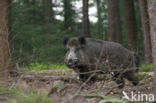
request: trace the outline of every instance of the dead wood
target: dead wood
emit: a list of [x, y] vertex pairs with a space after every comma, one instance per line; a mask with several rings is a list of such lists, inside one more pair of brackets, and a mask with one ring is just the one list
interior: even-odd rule
[[43, 75], [45, 76], [41, 75], [27, 74], [26, 73], [23, 77], [24, 81], [25, 80], [35, 81], [33, 80], [46, 81], [56, 80], [69, 81], [76, 81], [76, 79], [77, 81], [76, 76], [51, 76]]

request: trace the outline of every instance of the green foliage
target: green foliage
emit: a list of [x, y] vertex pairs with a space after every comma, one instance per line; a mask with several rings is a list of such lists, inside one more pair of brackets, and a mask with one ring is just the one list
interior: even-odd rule
[[[11, 9], [12, 38], [11, 40], [13, 49], [13, 54], [14, 60], [19, 62], [21, 66], [26, 66], [31, 65], [32, 62], [36, 62], [43, 65], [44, 64], [50, 64], [50, 63], [54, 64], [63, 63], [64, 59], [65, 52], [66, 52], [63, 46], [62, 45], [62, 39], [64, 35], [68, 35], [70, 37], [78, 36], [82, 35], [82, 23], [80, 22], [76, 22], [81, 19], [82, 19], [80, 14], [82, 13], [81, 10], [76, 10], [74, 3], [76, 1], [80, 1], [78, 0], [71, 0], [67, 2], [66, 0], [61, 0], [59, 4], [58, 4], [54, 2], [50, 5], [49, 3], [48, 6], [43, 5], [43, 1], [41, 0], [16, 0], [11, 3], [12, 8]], [[108, 16], [107, 11], [107, 0], [100, 0], [98, 9], [99, 7], [100, 13], [99, 11], [100, 19], [100, 23], [90, 23], [91, 37], [99, 39], [103, 39], [107, 40]], [[140, 14], [138, 8], [138, 1], [135, 0], [135, 7], [137, 23], [138, 35], [139, 33], [138, 42], [139, 46], [138, 47], [138, 51], [137, 51], [141, 56], [141, 60], [143, 60], [144, 59], [143, 40], [142, 34], [140, 26]], [[123, 0], [121, 0], [120, 5], [120, 11], [122, 26], [122, 34], [123, 43], [124, 47], [127, 47], [127, 40], [125, 26], [125, 17], [124, 13]], [[52, 9], [53, 10], [49, 11], [50, 6], [55, 7], [62, 8], [62, 11], [58, 11], [52, 8]], [[58, 20], [54, 17], [58, 15], [65, 18], [64, 20]], [[38, 69], [36, 70], [40, 70], [42, 68], [48, 68], [43, 66], [39, 67], [37, 67]], [[50, 11], [52, 13], [48, 15], [47, 15]], [[92, 4], [92, 6], [95, 6], [96, 4]], [[98, 2], [96, 1], [98, 0], [94, 0], [95, 1], [94, 3]], [[47, 12], [44, 10], [48, 10]], [[99, 25], [101, 25], [100, 27], [99, 29]]]
[[36, 63], [31, 63], [29, 67], [25, 69], [32, 70], [44, 70], [57, 69], [67, 69], [66, 65], [62, 64], [63, 65], [59, 64], [50, 64]]
[[153, 66], [153, 64], [145, 65], [147, 64], [142, 64], [140, 68], [141, 73], [142, 72], [145, 72], [154, 71]]
[[64, 11], [63, 9], [64, 19], [64, 28], [68, 30], [69, 30], [73, 29], [74, 23], [74, 19], [76, 16], [75, 9], [74, 11], [74, 6], [72, 4], [72, 0], [68, 0], [67, 2], [67, 0], [63, 0], [63, 5]]
[[54, 23], [48, 22], [50, 23], [45, 23], [44, 20], [44, 13], [42, 7], [42, 6], [39, 1], [34, 4], [30, 1], [21, 0], [21, 1], [16, 2], [12, 2], [12, 11], [11, 9], [12, 17], [12, 36], [13, 54], [14, 60], [19, 62], [22, 66], [26, 66], [30, 64], [31, 62], [50, 63], [63, 63], [64, 59], [65, 51], [64, 47], [62, 45], [62, 39], [64, 35], [73, 36], [77, 36], [81, 34], [81, 32], [79, 28], [81, 28], [81, 24], [77, 24], [77, 25], [72, 27], [74, 28], [73, 32], [66, 30], [64, 30], [64, 25], [63, 21], [59, 21], [55, 20]]
[[56, 103], [50, 98], [46, 96], [48, 95], [45, 95], [45, 94], [38, 91], [35, 91], [33, 90], [26, 93], [23, 91], [19, 89], [16, 89], [15, 92], [15, 99], [8, 99], [8, 103]]

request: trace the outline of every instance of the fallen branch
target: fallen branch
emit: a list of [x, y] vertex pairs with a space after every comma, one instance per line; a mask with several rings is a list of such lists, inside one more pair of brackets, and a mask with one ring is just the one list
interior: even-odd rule
[[112, 87], [104, 94], [106, 95], [110, 94], [113, 90], [119, 86], [120, 85], [116, 85]]
[[[68, 82], [73, 81], [71, 82], [76, 82], [80, 81], [77, 79], [77, 75], [76, 74], [74, 75], [75, 74], [71, 75], [57, 75], [59, 76], [53, 75], [46, 75], [34, 74], [24, 73], [26, 74], [21, 74], [23, 75], [22, 78], [24, 80], [35, 81], [33, 80], [45, 81], [56, 80], [60, 80]], [[109, 78], [103, 78], [106, 76], [104, 76], [100, 75], [102, 76], [97, 76], [96, 81], [106, 80]]]
[[29, 75], [25, 74], [27, 75], [23, 75], [23, 79], [26, 80], [30, 80], [31, 81], [36, 80], [45, 81], [56, 80], [69, 81], [77, 81], [76, 76], [49, 76], [37, 75], [33, 75], [27, 74]]
[[[79, 97], [92, 98], [99, 98], [103, 99], [108, 102], [122, 103], [126, 103], [126, 102], [121, 100], [117, 98], [113, 98], [102, 95], [98, 94], [78, 94], [74, 97]], [[102, 101], [101, 103], [103, 103]], [[99, 103], [100, 103], [100, 102], [99, 101]]]
[[89, 81], [95, 74], [95, 73], [91, 75], [90, 76], [79, 88], [76, 92], [70, 99], [65, 102], [65, 103], [69, 103], [69, 101], [70, 101], [77, 96], [77, 93], [78, 95], [81, 90]]

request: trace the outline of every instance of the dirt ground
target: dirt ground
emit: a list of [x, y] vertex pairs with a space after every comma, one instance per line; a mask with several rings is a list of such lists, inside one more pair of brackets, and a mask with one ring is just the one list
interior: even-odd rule
[[[111, 80], [101, 81], [96, 82], [91, 84], [87, 84], [80, 82], [77, 78], [74, 73], [72, 73], [74, 76], [69, 75], [71, 73], [64, 73], [64, 72], [60, 73], [56, 73], [52, 71], [50, 72], [41, 72], [37, 73], [33, 71], [33, 72], [26, 73], [15, 78], [11, 78], [7, 80], [8, 84], [7, 87], [10, 88], [15, 87], [13, 86], [18, 86], [24, 90], [22, 91], [28, 91], [29, 89], [33, 89], [41, 92], [45, 94], [56, 101], [56, 103], [106, 103], [104, 102], [100, 102], [106, 100], [109, 98], [117, 98], [121, 99], [123, 96], [123, 91], [127, 93], [128, 93], [129, 96], [132, 91], [136, 94], [142, 93], [145, 94], [154, 94], [156, 93], [154, 81], [153, 73], [146, 73], [140, 78], [140, 82], [139, 85], [135, 86], [132, 85], [129, 81], [125, 80], [126, 81], [125, 86], [123, 89], [119, 89], [116, 84], [116, 83]], [[0, 103], [7, 103], [5, 99], [5, 94], [1, 93], [0, 94]], [[66, 76], [70, 77], [72, 78], [67, 78], [66, 80], [60, 79], [65, 77], [58, 78], [63, 74], [62, 73]]]

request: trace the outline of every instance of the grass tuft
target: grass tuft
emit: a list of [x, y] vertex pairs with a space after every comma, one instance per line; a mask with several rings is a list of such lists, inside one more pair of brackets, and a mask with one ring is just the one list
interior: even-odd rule
[[43, 70], [49, 70], [62, 69], [67, 69], [67, 66], [64, 64], [51, 64], [37, 63], [31, 63], [29, 67], [25, 68], [27, 70], [38, 70], [36, 71]]
[[140, 72], [147, 72], [154, 71], [153, 66], [153, 64], [148, 64], [150, 65], [144, 64], [142, 64], [140, 68]]
[[15, 89], [15, 98], [13, 99], [8, 99], [8, 103], [57, 103], [54, 101], [46, 95], [38, 91], [35, 91], [33, 90], [26, 93], [20, 89]]

